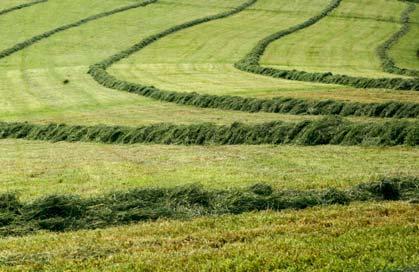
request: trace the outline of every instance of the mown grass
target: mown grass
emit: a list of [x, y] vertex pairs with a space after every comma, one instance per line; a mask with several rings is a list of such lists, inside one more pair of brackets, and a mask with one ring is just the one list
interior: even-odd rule
[[366, 203], [347, 206], [318, 207], [300, 211], [267, 212], [249, 213], [236, 216], [207, 217], [188, 221], [161, 221], [100, 230], [71, 232], [62, 234], [40, 234], [26, 237], [4, 239], [0, 240], [1, 257], [0, 266], [3, 271], [82, 271], [253, 271], [390, 271], [394, 269], [413, 268], [419, 261], [417, 250], [418, 237], [417, 233], [418, 207], [407, 203], [389, 202], [385, 203]]
[[266, 184], [254, 184], [246, 188], [222, 189], [207, 189], [199, 185], [178, 186], [171, 188], [147, 188], [113, 192], [88, 198], [82, 198], [74, 194], [45, 196], [29, 202], [22, 202], [16, 194], [9, 193], [0, 195], [0, 237], [27, 235], [44, 230], [56, 232], [103, 228], [134, 223], [144, 221], [154, 221], [160, 219], [189, 219], [206, 215], [240, 214], [245, 212], [270, 210], [275, 211], [280, 211], [288, 209], [303, 209], [316, 206], [327, 206], [336, 204], [345, 205], [358, 201], [366, 202], [371, 201], [402, 200], [417, 203], [419, 194], [419, 179], [415, 177], [401, 177], [389, 178], [385, 177], [376, 182], [365, 183], [342, 190], [330, 187], [324, 190], [307, 190], [303, 191], [287, 190], [277, 190]]
[[[78, 28], [63, 32], [4, 59], [0, 63], [2, 68], [0, 88], [1, 97], [0, 102], [0, 119], [5, 120], [32, 120], [40, 122], [59, 122], [95, 124], [100, 123], [138, 125], [172, 120], [181, 123], [191, 123], [199, 121], [209, 121], [219, 123], [230, 123], [235, 121], [258, 122], [277, 119], [279, 115], [256, 115], [214, 110], [199, 110], [188, 107], [178, 107], [151, 101], [134, 95], [123, 94], [100, 87], [86, 74], [89, 65], [121, 49], [140, 38], [178, 22], [183, 22], [185, 18], [195, 17], [215, 13], [228, 7], [234, 3], [227, 5], [219, 0], [208, 2], [208, 5], [173, 5], [172, 1], [154, 4], [146, 8], [141, 8], [91, 22]], [[133, 2], [108, 1], [106, 5], [88, 2], [89, 11], [77, 12], [86, 7], [86, 1], [79, 0], [62, 3], [53, 1], [43, 4], [45, 11], [31, 10], [20, 11], [14, 15], [2, 18], [5, 25], [13, 25], [17, 23], [22, 30], [11, 41], [20, 41], [62, 24], [68, 23], [99, 12], [128, 4]], [[54, 19], [55, 15], [51, 13], [43, 15], [41, 20], [35, 20], [34, 11], [42, 15], [51, 9], [58, 9], [56, 5], [64, 5], [66, 11], [74, 17], [68, 18], [69, 15], [57, 16], [64, 19]], [[162, 19], [158, 14], [173, 14]], [[28, 22], [19, 20], [19, 15], [27, 18]], [[8, 36], [8, 30], [1, 29], [3, 35]], [[69, 80], [68, 84], [62, 84], [65, 79]], [[103, 33], [99, 38], [96, 33]]]
[[419, 57], [418, 53], [419, 47], [419, 41], [417, 38], [419, 31], [419, 8], [417, 4], [415, 11], [411, 14], [410, 19], [410, 31], [404, 36], [400, 40], [390, 51], [390, 56], [395, 60], [397, 65], [402, 68], [406, 68], [419, 70]]
[[[136, 271], [227, 271], [275, 270], [308, 271], [342, 270], [363, 271], [411, 267], [419, 262], [417, 251], [417, 205], [400, 202], [388, 202], [312, 208], [305, 211], [266, 212], [245, 214], [238, 216], [207, 217], [190, 221], [161, 221], [116, 228], [55, 234], [42, 233], [21, 238], [0, 239], [0, 270], [9, 271]], [[276, 189], [295, 190], [334, 188], [345, 189], [363, 182], [374, 181], [384, 176], [418, 176], [419, 162], [417, 147], [394, 147], [390, 148], [322, 146], [311, 147], [285, 146], [204, 146], [200, 147], [149, 145], [126, 146], [82, 143], [55, 143], [12, 140], [0, 140], [0, 192], [16, 193], [25, 202], [53, 194], [77, 194], [83, 198], [136, 188], [161, 187], [167, 188], [199, 182], [207, 189], [243, 188], [259, 182], [270, 184]], [[102, 19], [59, 34], [0, 61], [0, 120], [42, 123], [58, 122], [93, 125], [100, 123], [137, 126], [162, 122], [189, 124], [208, 121], [220, 124], [230, 124], [234, 121], [258, 123], [276, 120], [299, 121], [311, 117], [260, 113], [254, 114], [188, 107], [156, 102], [149, 99], [100, 87], [86, 73], [89, 66], [110, 56], [148, 36], [180, 23], [230, 9], [244, 1], [163, 0], [144, 9], [137, 9]], [[282, 27], [299, 22], [327, 4], [328, 0], [306, 1], [260, 0], [255, 8], [227, 19], [193, 28], [162, 40], [145, 55], [139, 53], [111, 70], [121, 76], [173, 90], [270, 97], [279, 95], [317, 99], [327, 98], [366, 102], [382, 102], [392, 100], [419, 102], [417, 94], [412, 92], [358, 90], [351, 88], [277, 80], [241, 72], [232, 67], [233, 60], [238, 59], [260, 38]], [[50, 0], [46, 3], [0, 17], [0, 25], [13, 26], [0, 28], [0, 37], [9, 37], [0, 41], [0, 50], [48, 30], [100, 12], [136, 2], [131, 1]], [[398, 18], [397, 9], [403, 4], [393, 1], [348, 1], [348, 11], [371, 4], [371, 9], [362, 9], [362, 17], [371, 10], [371, 25], [380, 29], [368, 39], [374, 40], [398, 28], [396, 23], [375, 21]], [[400, 44], [404, 49], [394, 59], [408, 62], [416, 30], [413, 25], [411, 31]], [[5, 0], [0, 3], [1, 8], [17, 1]], [[357, 122], [371, 121], [366, 118], [353, 118]], [[385, 17], [380, 18], [375, 10], [382, 11]], [[359, 19], [346, 19], [357, 24]]]
[[0, 10], [8, 10], [15, 7], [19, 5], [22, 5], [34, 2], [31, 0], [4, 0], [0, 2]]
[[[239, 121], [252, 123], [264, 121], [280, 120], [295, 121], [303, 118], [289, 115], [236, 113], [228, 111], [195, 109], [191, 107], [182, 107], [154, 102], [138, 96], [118, 93], [98, 86], [86, 73], [87, 66], [126, 47], [126, 45], [175, 23], [183, 22], [185, 17], [213, 14], [236, 3], [223, 4], [219, 0], [208, 3], [209, 7], [198, 3], [191, 5], [183, 4], [176, 5], [172, 2], [164, 1], [144, 8], [129, 11], [98, 20], [68, 31], [63, 32], [2, 60], [0, 64], [5, 70], [1, 75], [0, 91], [2, 95], [0, 99], [0, 119], [6, 121], [64, 122], [74, 124], [91, 124], [104, 123], [114, 125], [134, 125], [147, 124], [165, 121], [180, 123], [193, 123], [198, 121], [206, 121], [223, 124]], [[63, 24], [105, 10], [100, 4], [89, 3], [89, 13], [76, 11], [86, 4], [80, 0], [80, 2], [65, 3], [67, 10], [75, 10], [75, 13], [63, 14], [62, 19], [54, 19], [54, 15], [46, 14], [41, 21], [19, 21], [18, 26], [22, 29], [14, 39], [23, 40], [53, 27], [52, 23]], [[4, 24], [15, 24], [19, 15], [32, 20], [34, 12], [41, 12], [38, 5], [36, 10], [19, 11], [16, 15], [2, 18]], [[387, 101], [395, 98], [394, 93], [385, 93], [379, 96], [363, 93], [367, 101]], [[405, 93], [397, 95], [400, 101], [416, 101], [417, 96]], [[250, 87], [263, 83], [255, 81], [254, 75], [247, 75], [245, 83]], [[46, 10], [57, 9], [58, 3], [53, 1], [42, 4]], [[232, 87], [234, 84], [230, 77], [230, 83], [224, 79], [216, 85]], [[109, 9], [131, 3], [107, 3]], [[259, 14], [257, 18], [270, 13], [267, 9], [263, 11], [248, 11]], [[177, 14], [163, 20], [157, 15], [169, 13]], [[247, 88], [239, 92], [240, 96], [252, 91]], [[179, 82], [187, 82], [182, 76], [177, 75]], [[283, 9], [283, 13], [295, 7], [291, 5]], [[138, 29], [137, 25], [143, 25], [146, 27]], [[99, 38], [95, 33], [104, 33]], [[6, 36], [8, 30], [2, 30]], [[62, 83], [68, 79], [67, 85]], [[107, 46], [111, 41], [113, 46]], [[305, 83], [304, 88], [310, 86]], [[130, 22], [127, 28], [126, 21]], [[239, 81], [235, 77], [234, 82]]]
[[[319, 97], [367, 102], [380, 100], [387, 101], [408, 95], [414, 102], [417, 96], [412, 92], [405, 93], [393, 92], [382, 95], [377, 95], [378, 91], [364, 91], [356, 93], [353, 88], [341, 87], [317, 84], [313, 84], [265, 78], [257, 75], [249, 75], [239, 71], [235, 71], [232, 65], [247, 53], [256, 42], [267, 35], [272, 33], [272, 25], [276, 25], [281, 22], [280, 27], [285, 28], [305, 20], [327, 5], [329, 1], [294, 2], [290, 3], [259, 1], [252, 7], [245, 11], [225, 19], [208, 23], [175, 33], [156, 42], [127, 59], [122, 61], [111, 68], [109, 72], [121, 79], [156, 86], [163, 89], [178, 91], [197, 91], [203, 93], [224, 95], [229, 94], [249, 96], [283, 96], [302, 97], [315, 99]], [[386, 12], [397, 18], [390, 6]], [[206, 33], [211, 33], [214, 38], [208, 41]], [[226, 45], [219, 41], [222, 39], [231, 41]], [[392, 34], [391, 30], [381, 35]], [[402, 11], [403, 4], [398, 5]], [[375, 54], [375, 50], [371, 50], [371, 54]]]
[[195, 183], [199, 183], [208, 188], [216, 188], [241, 187], [256, 183], [268, 183], [279, 189], [315, 189], [331, 187], [344, 188], [363, 182], [375, 180], [382, 176], [418, 176], [419, 162], [417, 148], [399, 147], [381, 148], [327, 146], [308, 147], [288, 146], [230, 146], [222, 147], [218, 146], [197, 147], [150, 145], [114, 146], [99, 144], [75, 143], [51, 143], [16, 140], [2, 140], [0, 146], [0, 164], [3, 168], [0, 172], [1, 192], [17, 192], [22, 199], [29, 199], [47, 194], [70, 193], [88, 196], [108, 192], [133, 188], [155, 186], [170, 187]]
[[[396, 76], [382, 71], [380, 60], [374, 50], [400, 28], [399, 21], [400, 15], [406, 7], [405, 3], [394, 1], [362, 1], [362, 5], [356, 0], [342, 1], [340, 6], [327, 17], [316, 24], [295, 34], [283, 38], [271, 44], [262, 59], [262, 65], [270, 65], [281, 68], [302, 70], [310, 72], [330, 72], [355, 76], [372, 77], [392, 77]], [[409, 53], [404, 50], [404, 54]]]

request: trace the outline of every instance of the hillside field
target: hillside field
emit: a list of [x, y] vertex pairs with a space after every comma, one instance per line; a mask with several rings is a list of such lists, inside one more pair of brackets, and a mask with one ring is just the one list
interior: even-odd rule
[[330, 271], [419, 272], [419, 5], [416, 0], [35, 0], [1, 0], [0, 5], [0, 201], [0, 271]]

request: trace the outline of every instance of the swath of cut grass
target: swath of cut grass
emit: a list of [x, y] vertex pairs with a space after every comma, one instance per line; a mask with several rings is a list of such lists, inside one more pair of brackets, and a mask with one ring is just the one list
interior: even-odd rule
[[296, 123], [274, 122], [251, 125], [237, 123], [227, 126], [219, 126], [209, 123], [194, 124], [190, 125], [158, 124], [148, 126], [136, 127], [106, 126], [102, 125], [92, 126], [72, 126], [61, 124], [40, 125], [27, 123], [0, 123], [0, 139], [20, 139], [49, 141], [88, 142], [95, 142], [111, 144], [126, 144], [145, 143], [185, 145], [230, 145], [247, 144], [251, 145], [270, 144], [324, 145], [328, 144], [341, 145], [391, 146], [400, 145], [415, 146], [419, 144], [419, 127], [418, 122], [392, 121], [381, 123], [352, 123], [336, 117], [327, 117], [319, 120], [309, 120]]
[[255, 184], [245, 189], [215, 190], [209, 190], [197, 185], [171, 188], [152, 188], [136, 189], [126, 192], [113, 192], [103, 196], [88, 198], [83, 198], [71, 195], [59, 195], [47, 196], [28, 203], [21, 203], [14, 194], [6, 194], [0, 195], [0, 235], [5, 236], [26, 234], [40, 230], [59, 231], [99, 228], [127, 224], [134, 222], [154, 220], [161, 218], [189, 218], [206, 215], [239, 214], [252, 211], [294, 209], [301, 209], [321, 205], [347, 204], [354, 201], [406, 200], [419, 201], [419, 180], [415, 177], [396, 177], [394, 178], [384, 178], [378, 182], [360, 184], [346, 190], [331, 188], [325, 190], [297, 191], [286, 190], [282, 191], [274, 190], [270, 185], [262, 184]]

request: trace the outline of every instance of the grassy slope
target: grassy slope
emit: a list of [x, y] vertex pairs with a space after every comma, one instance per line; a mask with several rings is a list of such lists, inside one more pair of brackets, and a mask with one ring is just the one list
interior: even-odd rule
[[376, 0], [362, 1], [362, 6], [358, 0], [343, 1], [338, 8], [320, 22], [313, 26], [271, 44], [262, 60], [262, 65], [271, 65], [287, 69], [293, 68], [306, 71], [323, 72], [330, 71], [334, 73], [372, 77], [390, 77], [391, 75], [382, 71], [379, 58], [374, 50], [400, 28], [399, 16], [406, 7], [405, 3], [394, 1]]
[[[117, 92], [100, 87], [86, 74], [89, 65], [124, 48], [139, 39], [176, 23], [183, 22], [186, 17], [198, 17], [219, 12], [226, 6], [223, 1], [215, 0], [206, 5], [175, 5], [165, 2], [130, 11], [92, 22], [81, 27], [61, 33], [5, 59], [0, 62], [0, 119], [5, 120], [47, 122], [63, 122], [77, 124], [95, 124], [100, 123], [134, 125], [165, 121], [169, 122], [188, 123], [203, 121], [222, 123], [230, 123], [234, 121], [259, 122], [281, 118], [275, 114], [253, 114], [214, 110], [205, 110], [159, 103], [139, 96]], [[48, 29], [93, 14], [130, 3], [126, 1], [107, 1], [106, 7], [100, 4], [82, 0], [64, 2], [64, 5], [71, 5], [66, 10], [71, 16], [64, 14], [59, 22], [50, 11], [62, 2], [53, 0], [43, 5], [44, 10], [41, 23], [30, 21], [38, 10], [18, 11], [15, 15], [3, 18], [2, 25], [17, 24], [23, 29], [12, 39], [23, 40]], [[283, 116], [284, 119], [291, 120], [301, 119], [301, 117]], [[172, 14], [163, 20], [159, 14]], [[65, 78], [71, 80], [67, 86], [62, 83]], [[1, 29], [2, 35], [8, 35], [9, 30]], [[6, 48], [11, 42], [7, 39], [2, 47]], [[27, 24], [20, 21], [20, 16], [27, 19]], [[85, 6], [87, 2], [90, 8], [87, 13]], [[97, 40], [97, 33], [104, 33]]]
[[419, 34], [419, 6], [418, 4], [415, 10], [412, 14], [410, 21], [410, 31], [390, 50], [390, 55], [395, 61], [398, 66], [404, 68], [408, 68], [412, 69], [419, 70], [419, 58], [418, 54], [419, 46], [419, 39], [417, 38]]
[[206, 186], [218, 188], [245, 186], [259, 182], [267, 182], [278, 188], [287, 188], [304, 189], [332, 187], [347, 187], [357, 183], [373, 180], [380, 176], [403, 175], [418, 175], [419, 161], [417, 149], [401, 147], [389, 148], [374, 148], [327, 146], [308, 147], [286, 146], [236, 146], [220, 147], [214, 146], [198, 147], [146, 145], [123, 146], [77, 143], [50, 143], [10, 140], [2, 140], [0, 147], [0, 163], [2, 170], [0, 174], [1, 192], [16, 191], [24, 198], [38, 197], [44, 194], [63, 193], [73, 193], [86, 195], [143, 186], [173, 186], [191, 183], [200, 183]]
[[[270, 270], [270, 264], [280, 268], [290, 264], [297, 271], [348, 268], [354, 271], [373, 271], [390, 262], [390, 267], [402, 267], [419, 262], [415, 247], [417, 243], [417, 207], [404, 203], [367, 204], [340, 207], [318, 208], [305, 211], [288, 211], [281, 213], [256, 213], [218, 218], [202, 218], [190, 222], [164, 221], [110, 229], [62, 234], [46, 234], [0, 240], [0, 270], [21, 271], [42, 270], [99, 271], [154, 267], [162, 271], [175, 270], [236, 269], [242, 271], [259, 266]], [[94, 194], [115, 189], [149, 185], [169, 186], [197, 181], [212, 187], [239, 186], [264, 181], [281, 188], [315, 188], [329, 186], [344, 187], [374, 178], [378, 175], [418, 175], [418, 151], [414, 148], [310, 147], [271, 147], [267, 146], [197, 147], [143, 145], [119, 146], [88, 144], [49, 143], [4, 140], [0, 142], [0, 179], [2, 191], [17, 191], [25, 198], [54, 193]], [[101, 88], [86, 75], [87, 66], [122, 49], [146, 36], [188, 19], [214, 13], [242, 1], [182, 1], [164, 0], [159, 4], [113, 16], [58, 35], [20, 53], [0, 62], [0, 119], [45, 122], [135, 124], [168, 121], [187, 123], [202, 121], [229, 123], [236, 120], [258, 122], [282, 118], [294, 120], [299, 117], [204, 110], [159, 103], [137, 96]], [[417, 95], [409, 92], [385, 92], [378, 97], [376, 92], [349, 90], [338, 87], [279, 81], [238, 72], [218, 58], [218, 49], [214, 48], [206, 63], [171, 65], [163, 73], [172, 73], [178, 89], [184, 89], [183, 81], [193, 78], [186, 83], [203, 89], [247, 95], [263, 95], [282, 94], [316, 98], [327, 97], [365, 101], [384, 101], [390, 99], [419, 102]], [[15, 38], [23, 39], [66, 22], [99, 12], [104, 8], [125, 5], [130, 1], [50, 0], [47, 6], [68, 5], [68, 14], [46, 10], [40, 20], [35, 20], [34, 11], [25, 10], [0, 19], [3, 25], [15, 24], [23, 28]], [[149, 63], [147, 69], [122, 65], [115, 72], [136, 78], [138, 69], [153, 75], [156, 83], [168, 79], [157, 79], [156, 68], [162, 68], [161, 64]], [[227, 35], [235, 36], [235, 29], [246, 23], [243, 18], [234, 24], [230, 19], [203, 27], [207, 33], [232, 24]], [[220, 57], [228, 59], [230, 50], [238, 44], [249, 46], [241, 41], [231, 43]], [[173, 52], [177, 54], [179, 47], [188, 45], [181, 42], [186, 32], [177, 37]], [[275, 17], [267, 11], [248, 11], [264, 17]], [[301, 0], [302, 6], [328, 2]], [[261, 0], [261, 4], [270, 7], [280, 2]], [[211, 46], [224, 43], [221, 35]], [[208, 80], [199, 75], [203, 73], [215, 76]], [[200, 37], [193, 29], [188, 38]], [[21, 13], [27, 21], [24, 25], [17, 15]], [[8, 29], [0, 27], [0, 35], [6, 35]], [[5, 40], [2, 48], [17, 41]], [[90, 2], [94, 7], [86, 9], [82, 6]], [[70, 85], [61, 84], [68, 77]], [[97, 42], [97, 33], [104, 33]], [[273, 27], [264, 25], [270, 32]], [[174, 83], [166, 83], [172, 89]]]
[[230, 271], [308, 271], [376, 271], [386, 268], [399, 268], [408, 267], [419, 262], [419, 256], [416, 248], [419, 241], [417, 233], [418, 207], [405, 203], [388, 203], [355, 204], [343, 207], [314, 208], [301, 211], [285, 211], [280, 213], [264, 212], [214, 218], [203, 218], [185, 222], [177, 221], [162, 221], [101, 230], [72, 232], [64, 234], [42, 234], [21, 238], [9, 238], [0, 241], [0, 266], [3, 271], [32, 271], [36, 270], [49, 271], [151, 271]]
[[[310, 1], [273, 1], [261, 0], [253, 7], [246, 11], [223, 20], [212, 22], [176, 33], [157, 42], [114, 66], [110, 69], [111, 73], [125, 80], [150, 84], [166, 89], [180, 91], [198, 91], [203, 93], [220, 94], [230, 94], [246, 96], [280, 96], [306, 97], [315, 99], [322, 98], [328, 98], [367, 102], [392, 100], [417, 101], [417, 95], [413, 92], [381, 92], [377, 97], [377, 91], [361, 91], [344, 87], [288, 81], [244, 73], [233, 68], [232, 64], [238, 60], [252, 48], [257, 41], [273, 32], [272, 26], [278, 26], [282, 29], [303, 21], [319, 11], [329, 2], [324, 0]], [[389, 35], [398, 28], [396, 23], [392, 29], [385, 31], [384, 35]], [[404, 4], [396, 5], [401, 10]]]

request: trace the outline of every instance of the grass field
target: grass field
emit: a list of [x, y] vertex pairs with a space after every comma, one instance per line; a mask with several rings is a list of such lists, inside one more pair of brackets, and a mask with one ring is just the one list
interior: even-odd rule
[[[348, 115], [343, 118], [355, 124], [409, 121], [412, 127], [410, 146], [328, 145], [216, 145], [111, 144], [97, 143], [32, 141], [19, 139], [0, 139], [0, 271], [386, 271], [416, 271], [419, 265], [418, 232], [419, 123], [417, 118], [380, 118]], [[2, 0], [0, 7], [0, 121], [45, 124], [137, 126], [167, 123], [191, 125], [205, 123], [228, 125], [237, 122], [255, 125], [271, 121], [302, 122], [306, 120], [321, 120], [325, 116], [295, 112], [287, 114], [206, 108], [160, 101], [147, 97], [104, 87], [88, 74], [89, 68], [151, 36], [188, 21], [233, 10], [247, 0], [162, 0], [105, 16], [58, 32], [3, 57], [2, 53], [41, 34], [95, 15], [142, 2], [131, 0], [49, 0], [13, 10], [16, 6], [35, 1], [17, 0]], [[274, 78], [241, 71], [234, 67], [260, 40], [278, 31], [289, 28], [317, 15], [329, 4], [330, 0], [257, 0], [241, 11], [221, 19], [204, 22], [166, 35], [109, 67], [108, 73], [118, 79], [137, 84], [151, 85], [168, 91], [264, 99], [284, 97], [313, 101], [328, 99], [342, 102], [377, 103], [395, 102], [417, 106], [419, 97], [416, 91], [384, 89], [369, 89]], [[384, 72], [376, 49], [402, 27], [401, 15], [409, 3], [395, 0], [342, 0], [339, 6], [318, 22], [271, 43], [263, 54], [261, 65], [282, 69], [332, 73], [371, 78], [409, 77]], [[127, 222], [121, 216], [105, 227], [95, 221], [83, 223], [101, 228], [69, 231], [80, 207], [74, 205], [78, 200], [115, 194], [150, 188], [171, 189], [196, 183], [209, 190], [244, 190], [255, 184], [266, 184], [279, 192], [307, 194], [324, 189], [338, 199], [344, 191], [371, 182], [382, 182], [376, 189], [380, 197], [367, 197], [345, 205], [345, 201], [323, 202], [315, 207], [306, 199], [295, 200], [300, 210], [259, 208], [211, 216], [202, 212], [193, 188], [184, 203], [176, 204], [175, 210], [186, 211], [194, 216], [169, 219], [138, 200], [132, 208], [121, 202], [117, 210], [135, 219]], [[410, 16], [409, 31], [388, 51], [398, 67], [419, 70], [419, 6]], [[17, 200], [39, 208], [39, 214], [28, 213], [36, 226], [32, 232], [25, 233], [16, 218], [27, 213], [25, 206], [16, 206]], [[405, 183], [389, 182], [393, 178], [413, 177], [407, 197], [401, 195]], [[94, 210], [105, 216], [109, 209], [99, 204]], [[241, 205], [255, 205], [251, 194]], [[402, 130], [394, 129], [390, 134], [402, 137]], [[396, 195], [388, 198], [387, 190]], [[173, 199], [165, 199], [170, 207]]]
[[186, 222], [178, 221], [162, 221], [106, 230], [85, 231], [63, 234], [41, 234], [27, 239], [11, 238], [0, 241], [0, 248], [2, 252], [0, 267], [6, 271], [32, 271], [36, 270], [51, 271], [172, 271], [271, 271], [275, 269], [287, 271], [377, 271], [385, 269], [410, 268], [419, 261], [418, 255], [414, 253], [418, 243], [417, 228], [417, 207], [402, 203], [385, 203], [381, 204], [358, 204], [348, 207], [315, 208], [302, 211], [288, 211], [280, 214], [271, 212], [251, 213], [239, 216], [228, 216], [216, 218], [204, 218]]

